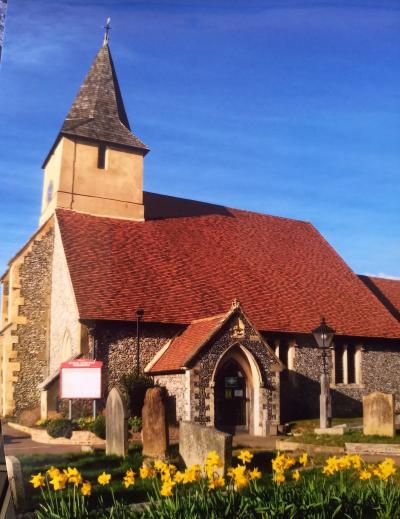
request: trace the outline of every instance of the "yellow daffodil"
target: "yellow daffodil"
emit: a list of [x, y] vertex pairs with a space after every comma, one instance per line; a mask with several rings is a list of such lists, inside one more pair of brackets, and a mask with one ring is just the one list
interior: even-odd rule
[[253, 453], [252, 455], [248, 450], [241, 450], [238, 456], [237, 456], [244, 464], [249, 463], [250, 463], [253, 457]]
[[285, 482], [285, 477], [283, 473], [279, 472], [278, 472], [274, 475], [273, 479], [276, 483], [280, 484]]
[[45, 476], [40, 473], [37, 474], [32, 476], [30, 482], [33, 486], [35, 488], [41, 487], [45, 486]]
[[52, 466], [51, 468], [47, 470], [47, 473], [48, 475], [51, 479], [55, 477], [53, 476], [58, 476], [60, 474], [60, 470], [59, 469]]
[[362, 466], [362, 460], [360, 456], [358, 455], [352, 455], [350, 457], [353, 468], [357, 470], [360, 470]]
[[174, 476], [174, 481], [179, 484], [183, 482], [184, 478], [185, 477], [183, 472], [179, 471], [177, 471]]
[[50, 480], [50, 484], [52, 484], [55, 491], [62, 490], [64, 489], [68, 481], [68, 477], [66, 474], [58, 472], [60, 473], [58, 475], [54, 474], [53, 478]]
[[298, 481], [300, 480], [300, 474], [299, 470], [295, 470], [292, 475], [293, 480]]
[[134, 485], [135, 483], [135, 476], [136, 474], [130, 469], [129, 469], [123, 478], [123, 483], [125, 487], [125, 488], [129, 488], [129, 487]]
[[168, 469], [168, 465], [164, 462], [160, 460], [156, 460], [154, 463], [154, 467], [156, 471], [160, 472], [164, 472]]
[[219, 476], [216, 478], [209, 479], [208, 487], [210, 490], [218, 488], [223, 488], [225, 485], [225, 480], [223, 477]]
[[385, 460], [378, 465], [377, 472], [379, 473], [375, 474], [382, 480], [385, 481], [396, 473], [396, 470], [394, 460], [390, 458], [386, 458]]
[[109, 483], [111, 479], [111, 475], [110, 474], [106, 474], [103, 470], [103, 473], [97, 477], [99, 478], [97, 479], [99, 484], [104, 486], [108, 484], [110, 484]]
[[340, 459], [335, 456], [330, 456], [326, 461], [322, 473], [328, 476], [332, 476], [336, 472], [340, 470], [341, 464]]
[[296, 464], [296, 460], [294, 458], [288, 457], [283, 454], [280, 454], [279, 451], [277, 455], [272, 461], [272, 468], [274, 472], [283, 472], [291, 467]]
[[373, 474], [369, 471], [364, 469], [359, 472], [359, 479], [362, 480], [367, 480], [371, 479], [372, 475]]
[[306, 466], [307, 466], [309, 460], [308, 459], [308, 455], [305, 451], [299, 458], [299, 463], [305, 467]]
[[252, 469], [254, 470], [249, 471], [249, 476], [250, 480], [252, 480], [261, 479], [262, 475], [262, 473], [256, 468]]
[[231, 467], [228, 471], [228, 475], [232, 478], [234, 485], [235, 489], [239, 490], [240, 489], [248, 485], [248, 479], [246, 473], [246, 467], [243, 465], [239, 465], [235, 468]]
[[167, 481], [165, 481], [162, 486], [160, 492], [161, 496], [165, 497], [169, 497], [173, 495], [172, 490], [175, 485], [175, 482], [171, 480]]
[[185, 484], [191, 483], [197, 481], [201, 478], [201, 469], [200, 465], [196, 464], [193, 465], [185, 470], [183, 480], [182, 482]]
[[219, 468], [223, 466], [223, 464], [220, 457], [217, 453], [216, 451], [210, 451], [207, 456], [205, 463], [205, 466]]
[[91, 495], [91, 491], [92, 487], [91, 483], [87, 481], [86, 481], [82, 484], [81, 491], [82, 495], [86, 496], [90, 496]]
[[146, 479], [154, 477], [154, 471], [151, 467], [144, 463], [143, 463], [139, 470], [140, 478], [142, 479]]
[[68, 467], [67, 470], [63, 470], [64, 474], [68, 477], [68, 482], [75, 485], [78, 485], [82, 483], [82, 477], [78, 470], [79, 469]]

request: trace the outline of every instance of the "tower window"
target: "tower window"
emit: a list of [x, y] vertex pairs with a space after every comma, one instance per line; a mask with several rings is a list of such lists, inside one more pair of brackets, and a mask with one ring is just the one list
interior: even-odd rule
[[47, 188], [47, 193], [46, 195], [47, 203], [51, 203], [50, 202], [53, 196], [53, 183], [54, 182], [50, 181]]
[[98, 166], [97, 164], [98, 169], [105, 169], [106, 150], [106, 146], [104, 144], [100, 144], [98, 148]]

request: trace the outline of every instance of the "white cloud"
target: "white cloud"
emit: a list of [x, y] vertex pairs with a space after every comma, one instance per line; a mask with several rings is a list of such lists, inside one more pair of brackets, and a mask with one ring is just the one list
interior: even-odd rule
[[400, 281], [400, 276], [397, 276], [389, 274], [382, 272], [378, 272], [380, 273], [365, 273], [364, 275], [371, 277], [375, 277], [393, 280], [397, 280]]

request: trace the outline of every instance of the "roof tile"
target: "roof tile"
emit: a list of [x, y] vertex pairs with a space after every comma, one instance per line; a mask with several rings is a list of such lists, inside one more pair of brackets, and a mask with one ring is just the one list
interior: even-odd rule
[[[339, 335], [400, 338], [400, 325], [310, 223], [155, 195], [146, 194], [148, 214], [154, 213], [157, 219], [141, 222], [92, 216], [65, 210], [57, 210], [57, 216], [81, 319], [134, 320], [136, 308], [144, 308], [146, 321], [188, 324], [194, 320], [223, 313], [235, 297], [239, 299], [245, 311], [258, 330], [303, 333], [308, 333], [318, 325], [322, 314]], [[160, 207], [168, 203], [176, 208], [176, 213], [166, 211], [172, 217], [160, 218]]]

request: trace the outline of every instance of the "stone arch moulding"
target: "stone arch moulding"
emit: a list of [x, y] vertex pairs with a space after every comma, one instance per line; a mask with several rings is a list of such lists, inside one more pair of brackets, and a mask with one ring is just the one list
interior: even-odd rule
[[253, 354], [245, 347], [241, 343], [236, 343], [232, 345], [221, 355], [216, 364], [213, 371], [210, 384], [213, 390], [214, 398], [213, 406], [215, 411], [216, 400], [215, 387], [218, 373], [230, 360], [234, 360], [245, 374], [246, 378], [246, 382], [248, 389], [248, 408], [247, 412], [248, 418], [249, 433], [260, 436], [264, 434], [262, 425], [263, 415], [263, 410], [261, 392], [264, 385], [263, 380], [259, 366]]

